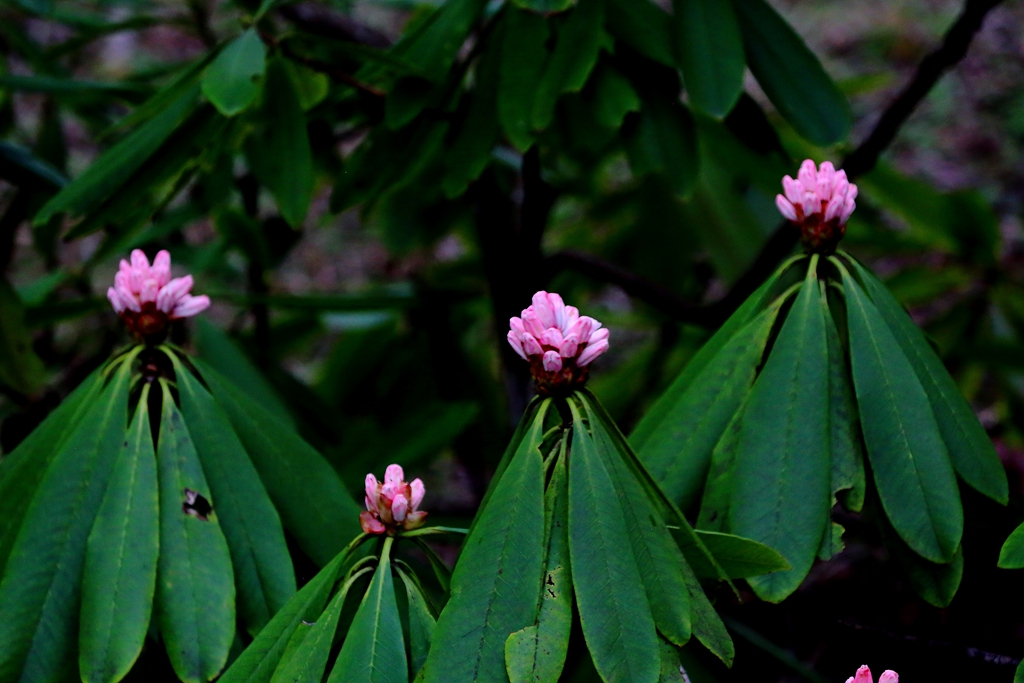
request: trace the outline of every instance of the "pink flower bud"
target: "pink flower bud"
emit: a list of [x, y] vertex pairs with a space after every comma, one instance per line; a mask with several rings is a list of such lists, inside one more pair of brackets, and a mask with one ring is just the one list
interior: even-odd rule
[[588, 365], [595, 359], [602, 354], [607, 351], [609, 347], [609, 343], [605, 338], [596, 343], [588, 344], [577, 360], [577, 365], [584, 367]]
[[539, 338], [543, 333], [546, 328], [542, 323], [537, 313], [531, 307], [523, 311], [522, 316], [522, 321], [524, 326], [525, 332], [531, 334], [534, 338]]
[[193, 282], [191, 275], [171, 280], [171, 261], [168, 251], [159, 251], [151, 266], [144, 252], [138, 249], [132, 251], [130, 261], [122, 259], [114, 279], [114, 287], [108, 290], [108, 297], [114, 310], [118, 313], [135, 336], [147, 340], [161, 340], [166, 334], [169, 321], [196, 315], [210, 306], [210, 297], [190, 295]]
[[523, 348], [528, 356], [539, 355], [543, 353], [543, 349], [541, 345], [533, 335], [526, 331], [523, 336]]
[[793, 221], [797, 221], [797, 214], [794, 206], [787, 198], [780, 194], [776, 196], [776, 205], [782, 215], [788, 220]]
[[873, 683], [873, 678], [870, 670], [867, 665], [862, 665], [857, 671], [854, 677], [850, 680], [854, 683]]
[[384, 480], [385, 484], [391, 484], [397, 486], [404, 484], [404, 472], [402, 467], [397, 464], [387, 466]]
[[360, 514], [361, 525], [364, 531], [371, 534], [394, 533], [398, 528], [410, 530], [422, 525], [427, 513], [417, 510], [425, 495], [425, 487], [419, 478], [408, 484], [404, 481], [404, 472], [400, 465], [392, 464], [386, 470], [383, 484], [379, 483], [372, 473], [367, 475], [365, 481], [365, 500], [367, 511]]
[[511, 317], [510, 320], [510, 324], [511, 332], [515, 334], [517, 337], [521, 338], [525, 330], [522, 319], [518, 317]]
[[391, 509], [393, 518], [396, 523], [400, 524], [405, 521], [408, 508], [408, 502], [404, 495], [400, 493], [395, 496]]
[[562, 356], [556, 351], [546, 351], [543, 356], [543, 366], [545, 371], [550, 372], [560, 372], [563, 366]]
[[607, 340], [610, 335], [609, 329], [603, 328], [593, 332], [588, 340], [588, 344], [593, 344], [603, 340]]
[[857, 186], [850, 184], [845, 171], [835, 169], [833, 164], [827, 161], [816, 167], [813, 161], [808, 159], [801, 164], [796, 182], [788, 175], [782, 178], [784, 194], [776, 196], [776, 206], [784, 218], [800, 227], [803, 244], [811, 250], [828, 254], [845, 234], [845, 226], [855, 207], [853, 200], [857, 195]]
[[158, 287], [162, 287], [169, 283], [171, 278], [170, 257], [169, 252], [165, 250], [161, 250], [156, 256], [150, 269], [150, 275], [157, 283]]
[[563, 340], [562, 334], [560, 330], [556, 328], [547, 328], [544, 332], [540, 340], [541, 344], [544, 346], [560, 348]]
[[798, 173], [798, 179], [806, 192], [815, 192], [817, 184], [817, 170], [813, 160], [807, 159], [802, 163]]
[[425, 493], [425, 488], [421, 479], [417, 478], [410, 483], [411, 495], [411, 506], [413, 510], [417, 509], [424, 497]]
[[782, 180], [785, 196], [791, 202], [789, 203], [796, 205], [802, 203], [803, 189], [799, 182], [787, 175]]
[[899, 683], [899, 677], [897, 673], [891, 670], [886, 670], [880, 677], [878, 683]]
[[577, 355], [578, 351], [579, 340], [575, 334], [569, 334], [563, 341], [559, 349], [559, 353], [561, 357], [566, 359], [575, 357]]
[[513, 349], [522, 359], [527, 360], [527, 355], [523, 347], [523, 343], [514, 330], [510, 330], [507, 336], [507, 339], [510, 345]]
[[555, 325], [555, 315], [549, 300], [547, 291], [540, 291], [534, 294], [532, 301], [534, 310], [543, 328], [548, 328]]
[[376, 501], [379, 494], [379, 484], [375, 476], [371, 473], [366, 475], [364, 487], [367, 504], [367, 510], [372, 511], [376, 510]]
[[364, 532], [370, 534], [383, 534], [386, 530], [385, 525], [376, 517], [370, 512], [362, 512], [360, 515], [360, 523]]
[[171, 312], [170, 319], [180, 319], [193, 316], [209, 308], [211, 302], [207, 295], [193, 296], [189, 295], [185, 295], [178, 303]]

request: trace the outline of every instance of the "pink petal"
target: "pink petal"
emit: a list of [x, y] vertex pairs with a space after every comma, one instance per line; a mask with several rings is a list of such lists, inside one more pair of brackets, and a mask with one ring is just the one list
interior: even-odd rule
[[801, 202], [803, 194], [803, 188], [801, 184], [786, 174], [783, 179], [782, 183], [786, 197], [793, 205], [798, 204]]
[[115, 311], [119, 315], [126, 309], [126, 305], [122, 301], [118, 291], [113, 287], [109, 287], [107, 293], [107, 297]]
[[899, 677], [897, 673], [891, 670], [886, 670], [881, 675], [878, 683], [899, 683]]
[[796, 211], [792, 203], [782, 195], [780, 194], [776, 196], [776, 205], [781, 214], [787, 219], [791, 221], [797, 221], [797, 216]]
[[522, 319], [518, 317], [511, 317], [510, 320], [510, 325], [511, 331], [515, 333], [519, 338], [523, 334], [525, 330]]
[[608, 350], [609, 346], [609, 342], [605, 339], [593, 344], [588, 344], [577, 360], [577, 366], [584, 367], [590, 363], [599, 356]]
[[844, 199], [849, 189], [850, 185], [845, 179], [841, 178], [835, 182], [831, 196], [833, 199], [837, 197]]
[[523, 346], [524, 350], [528, 356], [537, 355], [541, 354], [543, 350], [540, 344], [534, 336], [527, 331], [523, 336]]
[[815, 163], [810, 159], [806, 159], [801, 165], [798, 174], [798, 179], [806, 192], [815, 192], [817, 185], [817, 169]]
[[566, 322], [562, 332], [567, 335], [571, 329], [576, 323], [579, 318], [579, 312], [577, 308], [573, 306], [566, 306]]
[[404, 482], [404, 472], [402, 467], [397, 464], [392, 464], [387, 467], [384, 478], [385, 484], [391, 484], [397, 486], [401, 486]]
[[855, 203], [853, 199], [847, 196], [847, 198], [840, 216], [840, 223], [844, 224], [848, 221], [855, 209]]
[[141, 306], [136, 296], [126, 288], [116, 287], [115, 288], [126, 308], [135, 312], [141, 312]]
[[854, 679], [854, 683], [873, 683], [873, 678], [869, 668], [867, 665], [862, 665], [857, 671]]
[[561, 331], [555, 327], [545, 330], [540, 339], [541, 345], [557, 348], [561, 346], [563, 339]]
[[610, 336], [610, 332], [607, 328], [603, 328], [593, 332], [588, 340], [588, 344], [593, 344], [603, 340], [607, 340]]
[[578, 349], [579, 341], [575, 334], [569, 334], [563, 341], [559, 349], [560, 355], [564, 358], [572, 358], [576, 356]]
[[150, 277], [143, 281], [139, 294], [139, 299], [141, 303], [148, 303], [155, 302], [159, 290], [159, 286], [156, 280]]
[[413, 530], [422, 526], [428, 513], [425, 511], [416, 511], [408, 513], [405, 520], [404, 527], [407, 530]]
[[134, 249], [130, 255], [132, 267], [137, 270], [145, 272], [147, 275], [150, 265], [148, 259], [145, 254], [141, 249]]
[[820, 166], [817, 177], [817, 188], [818, 194], [822, 197], [828, 197], [832, 190], [833, 184], [836, 174], [834, 166], [830, 161], [825, 161]]
[[846, 194], [846, 198], [849, 200], [853, 200], [857, 198], [859, 190], [855, 184], [850, 184], [849, 189]]
[[369, 534], [383, 534], [386, 530], [386, 526], [369, 511], [360, 513], [360, 523], [363, 531]]
[[803, 205], [803, 209], [805, 216], [808, 216], [821, 211], [821, 201], [817, 194], [812, 192], [806, 192], [804, 196]]
[[401, 493], [395, 496], [391, 509], [392, 511], [392, 516], [396, 523], [401, 523], [405, 521], [408, 508], [408, 502], [405, 496]]
[[150, 274], [157, 282], [160, 287], [165, 285], [171, 280], [170, 255], [166, 250], [161, 250], [156, 256], [150, 269]]
[[844, 200], [842, 196], [836, 195], [830, 200], [824, 215], [824, 220], [829, 221], [838, 216], [841, 212], [845, 204]]
[[210, 300], [207, 295], [193, 296], [189, 295], [185, 295], [174, 308], [170, 314], [171, 319], [179, 319], [193, 316], [210, 307]]
[[413, 511], [417, 510], [425, 495], [425, 487], [421, 479], [417, 478], [410, 483], [411, 495], [411, 507]]
[[573, 327], [570, 331], [570, 334], [576, 334], [580, 340], [588, 340], [592, 332], [600, 327], [600, 324], [594, 319], [588, 316], [582, 316]]
[[523, 311], [522, 319], [525, 331], [537, 338], [541, 336], [546, 328], [543, 324], [534, 307], [532, 306]]
[[[372, 473], [368, 473], [365, 478], [364, 488], [367, 502], [367, 509], [372, 511], [376, 509], [376, 501], [379, 494], [379, 484], [375, 476]], [[373, 505], [369, 504], [372, 500]]]
[[173, 279], [168, 284], [161, 288], [157, 296], [156, 302], [157, 308], [165, 313], [170, 314], [178, 303], [180, 299], [190, 291], [193, 284], [193, 280], [191, 275], [186, 275], [185, 277]]
[[553, 311], [554, 315], [554, 324], [560, 331], [565, 329], [565, 325], [567, 317], [566, 307], [562, 298], [558, 293], [548, 293], [548, 300]]
[[510, 345], [519, 356], [525, 360], [528, 359], [523, 347], [523, 342], [519, 339], [514, 331], [510, 330], [507, 335], [507, 339]]
[[543, 358], [543, 366], [546, 371], [551, 372], [559, 372], [562, 368], [562, 359], [558, 352], [554, 351], [545, 351]]
[[[116, 286], [122, 287], [126, 289], [130, 289], [130, 277], [129, 273], [123, 270], [119, 270], [115, 277], [114, 281]], [[126, 262], [122, 261], [122, 265]]]
[[543, 328], [548, 328], [555, 325], [555, 316], [553, 308], [548, 298], [548, 292], [541, 290], [534, 294], [532, 300], [534, 310]]

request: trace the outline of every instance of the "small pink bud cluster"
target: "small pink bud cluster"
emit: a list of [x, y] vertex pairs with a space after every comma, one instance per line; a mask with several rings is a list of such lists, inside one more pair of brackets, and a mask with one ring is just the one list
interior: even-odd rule
[[580, 316], [577, 308], [565, 305], [560, 295], [539, 290], [532, 298], [532, 305], [522, 311], [522, 316], [510, 318], [510, 331], [507, 336], [508, 342], [518, 355], [529, 362], [540, 393], [546, 395], [558, 390], [571, 390], [586, 381], [589, 363], [609, 349], [609, 331], [596, 320], [587, 316]]
[[427, 512], [417, 510], [426, 492], [423, 482], [418, 478], [407, 484], [404, 480], [404, 471], [400, 465], [392, 464], [386, 470], [383, 484], [380, 483], [372, 473], [366, 475], [365, 484], [365, 503], [367, 510], [360, 514], [360, 521], [363, 531], [369, 534], [382, 534], [386, 532], [393, 535], [397, 528], [412, 530], [423, 525]]
[[848, 181], [845, 171], [835, 169], [832, 163], [827, 161], [817, 167], [812, 160], [806, 159], [801, 166], [796, 180], [787, 175], [782, 182], [785, 194], [776, 195], [776, 205], [783, 216], [800, 228], [803, 243], [810, 250], [816, 252], [831, 252], [845, 234], [845, 227], [856, 206], [855, 201], [858, 194], [857, 186]]
[[[846, 683], [873, 683], [873, 678], [870, 670], [868, 666], [864, 665], [859, 668], [854, 677], [850, 677]], [[880, 675], [878, 683], [899, 683], [899, 677], [897, 673], [891, 670], [886, 670]]]
[[211, 306], [207, 295], [194, 296], [189, 293], [193, 285], [192, 275], [171, 279], [170, 256], [166, 250], [159, 251], [151, 266], [143, 250], [135, 249], [131, 254], [131, 262], [122, 259], [113, 287], [108, 288], [107, 296], [114, 309], [123, 320], [131, 333], [144, 340], [160, 340], [166, 333], [169, 321], [194, 316]]

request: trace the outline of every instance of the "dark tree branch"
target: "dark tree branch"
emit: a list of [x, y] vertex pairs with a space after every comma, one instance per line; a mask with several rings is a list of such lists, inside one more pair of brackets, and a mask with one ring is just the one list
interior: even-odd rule
[[378, 88], [363, 82], [343, 70], [328, 62], [305, 56], [294, 51], [286, 44], [277, 40], [268, 34], [261, 31], [260, 36], [262, 40], [268, 47], [280, 49], [282, 54], [293, 61], [298, 62], [315, 71], [323, 73], [335, 81], [344, 83], [376, 98], [384, 98], [387, 94]]
[[[706, 306], [696, 306], [669, 290], [597, 257], [572, 251], [556, 253], [546, 261], [553, 272], [565, 269], [571, 269], [596, 279], [614, 284], [666, 315], [679, 321], [711, 328], [720, 326], [792, 251], [799, 241], [799, 231], [788, 222], [783, 222], [768, 240], [754, 261], [721, 300]], [[964, 57], [974, 36], [981, 27], [988, 12], [1003, 0], [966, 0], [960, 16], [947, 32], [941, 45], [922, 60], [913, 78], [884, 112], [870, 134], [845, 160], [842, 166], [851, 179], [868, 172], [874, 168], [880, 156], [895, 138], [901, 127], [943, 74]]]

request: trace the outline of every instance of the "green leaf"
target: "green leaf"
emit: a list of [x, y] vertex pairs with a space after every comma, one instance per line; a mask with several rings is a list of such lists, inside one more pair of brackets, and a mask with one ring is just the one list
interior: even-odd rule
[[443, 81], [477, 18], [483, 10], [487, 0], [449, 0], [442, 5], [413, 33], [403, 38], [392, 50], [393, 54], [407, 63], [416, 65], [422, 70], [426, 77], [435, 82]]
[[33, 350], [32, 338], [25, 325], [25, 314], [23, 305], [18, 295], [4, 277], [0, 276], [0, 383], [21, 394], [29, 395], [34, 394], [40, 389], [43, 383], [45, 370], [42, 361]]
[[82, 573], [88, 538], [125, 436], [130, 370], [136, 351], [127, 356], [110, 383], [88, 406], [87, 411], [53, 457], [26, 512], [13, 546], [0, 585], [0, 657], [0, 680], [57, 681], [66, 679], [73, 670]]
[[[235, 633], [235, 585], [229, 548], [219, 521], [219, 500], [212, 495], [189, 431], [168, 387], [164, 381], [157, 458], [160, 493], [160, 550], [156, 596], [156, 611], [162, 636], [175, 674], [186, 683], [204, 683], [217, 675], [225, 664]], [[213, 510], [206, 520], [185, 512], [186, 489], [196, 493], [208, 501]]]
[[1018, 666], [1015, 672], [1014, 683], [1024, 683], [1024, 660]]
[[553, 13], [565, 11], [573, 6], [577, 0], [512, 0], [513, 4], [524, 10], [540, 13]]
[[561, 94], [567, 92], [580, 92], [597, 62], [601, 46], [605, 37], [603, 26], [604, 20], [604, 0], [580, 0], [577, 6], [567, 17], [566, 21], [558, 26], [556, 43], [543, 75], [537, 85], [533, 111], [533, 127], [540, 130], [546, 129], [553, 119], [556, 103]]
[[393, 538], [388, 537], [385, 541], [380, 560], [367, 591], [354, 617], [327, 683], [408, 683], [408, 669], [401, 620], [395, 595], [389, 553]]
[[173, 356], [181, 409], [194, 445], [213, 494], [218, 502], [218, 516], [230, 549], [235, 574], [238, 609], [251, 634], [255, 635], [295, 592], [295, 578], [280, 519], [249, 457], [221, 407], [176, 356]]
[[358, 518], [361, 507], [357, 505], [332, 467], [320, 454], [274, 413], [258, 403], [255, 397], [233, 385], [211, 367], [195, 358], [195, 364], [244, 446], [279, 513], [285, 528], [294, 535], [300, 546], [317, 564], [326, 565], [343, 547], [344, 539], [359, 533]]
[[998, 567], [1006, 569], [1015, 569], [1024, 568], [1024, 523], [1014, 530], [1004, 543], [1001, 549], [998, 562]]
[[308, 631], [296, 629], [295, 634], [304, 631], [300, 642], [296, 645], [289, 640], [289, 644], [295, 647], [286, 653], [271, 679], [272, 683], [296, 683], [300, 682], [317, 683], [323, 679], [341, 614], [352, 581], [351, 578], [330, 602], [321, 614], [314, 616], [312, 620], [300, 622], [302, 626], [312, 624]]
[[715, 117], [723, 117], [733, 108], [743, 90], [743, 80], [746, 65], [741, 32], [730, 0], [673, 0], [676, 45], [687, 91], [691, 105]]
[[79, 667], [82, 680], [88, 683], [112, 683], [123, 678], [132, 667], [142, 648], [149, 625], [154, 596], [159, 549], [159, 512], [155, 453], [148, 411], [149, 385], [143, 390], [133, 421], [130, 425], [88, 540], [82, 580], [82, 598], [79, 633]]
[[85, 380], [12, 451], [0, 459], [0, 576], [4, 575], [4, 568], [29, 505], [39, 483], [46, 473], [52, 460], [92, 405], [94, 397], [104, 388], [103, 367], [95, 371]]
[[739, 536], [718, 532], [697, 530], [698, 536], [730, 578], [747, 578], [791, 569], [791, 565], [778, 552], [764, 544]]
[[538, 608], [537, 599], [544, 566], [544, 471], [539, 447], [542, 441], [544, 410], [537, 413], [526, 412], [524, 420], [533, 418], [504, 472], [497, 472], [498, 481], [484, 502], [465, 543], [452, 577], [450, 598], [438, 621], [431, 650], [423, 670], [425, 683], [448, 683], [452, 681], [482, 681], [499, 683], [506, 679], [504, 648], [508, 635], [535, 622]]
[[420, 671], [427, 658], [433, 637], [433, 633], [436, 626], [436, 616], [428, 601], [418, 580], [412, 572], [398, 568], [398, 574], [405, 588], [405, 595], [408, 606], [409, 618], [410, 673], [414, 676]]
[[256, 130], [247, 138], [245, 148], [251, 169], [257, 179], [269, 189], [283, 218], [293, 227], [299, 228], [305, 219], [312, 197], [314, 178], [311, 149], [306, 127], [306, 120], [296, 87], [283, 60], [279, 58], [270, 61], [267, 67], [263, 102], [260, 112], [260, 120]]
[[197, 107], [199, 86], [192, 85], [129, 135], [107, 150], [82, 173], [45, 204], [36, 215], [33, 222], [35, 226], [45, 225], [57, 213], [67, 213], [73, 216], [81, 216], [90, 212], [132, 178], [171, 135], [192, 113]]
[[740, 328], [722, 329], [730, 335], [722, 341], [717, 335], [704, 346], [714, 354], [708, 359], [703, 349], [652, 408], [635, 430], [632, 439], [639, 456], [666, 493], [682, 509], [687, 509], [696, 500], [707, 474], [713, 451], [752, 385], [763, 354], [765, 345], [779, 311], [779, 306], [773, 306]]
[[908, 360], [885, 320], [848, 271], [842, 268], [848, 320], [853, 378], [865, 442], [882, 506], [899, 535], [916, 553], [938, 564], [950, 561], [959, 546], [963, 528], [963, 514], [956, 479], [926, 393]]
[[294, 596], [284, 605], [218, 681], [222, 683], [268, 683], [279, 663], [289, 642], [302, 623], [314, 623], [320, 618], [341, 569], [351, 557], [353, 549], [367, 537], [363, 535], [358, 537], [332, 560]]
[[532, 123], [534, 102], [537, 91], [537, 83], [541, 80], [549, 54], [545, 46], [549, 33], [548, 23], [543, 16], [509, 7], [504, 18], [506, 25], [503, 32], [502, 53], [497, 96], [497, 109], [498, 119], [510, 141], [520, 152], [525, 152], [533, 143]]
[[671, 644], [663, 640], [659, 642], [660, 664], [660, 675], [658, 683], [689, 683], [689, 678], [684, 678], [682, 673], [678, 648]]
[[944, 608], [949, 606], [959, 587], [963, 575], [964, 563], [962, 547], [958, 547], [951, 561], [944, 564], [937, 564], [924, 559], [913, 552], [895, 533], [890, 526], [882, 521], [882, 536], [886, 548], [909, 579], [911, 585], [920, 597], [935, 607]]
[[658, 641], [650, 605], [644, 591], [644, 583], [634, 554], [623, 551], [632, 545], [623, 508], [631, 503], [619, 499], [611, 477], [586, 430], [581, 425], [582, 417], [574, 403], [569, 404], [573, 411], [574, 425], [569, 470], [569, 546], [576, 600], [585, 639], [596, 669], [607, 683], [657, 680], [659, 669]]
[[733, 477], [734, 489], [729, 511], [729, 527], [734, 533], [764, 543], [780, 552], [793, 568], [789, 570], [747, 580], [761, 599], [778, 603], [799, 587], [815, 560], [831, 507], [830, 477], [829, 372], [824, 313], [816, 272], [816, 263], [813, 259], [802, 287], [747, 401], [736, 451]]
[[554, 466], [550, 481], [545, 492], [547, 553], [541, 591], [539, 612], [536, 623], [511, 634], [505, 642], [505, 661], [510, 683], [557, 683], [565, 663], [572, 620], [572, 579], [569, 558], [568, 535], [568, 505], [566, 456], [563, 450]]
[[762, 89], [781, 114], [800, 135], [815, 145], [826, 146], [845, 140], [851, 128], [851, 113], [845, 97], [825, 71], [818, 59], [794, 30], [765, 0], [732, 0], [740, 24], [748, 64]]
[[593, 89], [592, 93], [594, 118], [600, 125], [617, 130], [622, 124], [624, 119], [628, 113], [639, 111], [641, 107], [641, 100], [629, 82], [619, 71], [603, 63], [598, 69], [593, 78]]
[[625, 142], [630, 167], [634, 175], [641, 176], [651, 173], [661, 173], [674, 193], [685, 197], [692, 192], [696, 183], [699, 166], [699, 158], [694, 120], [687, 107], [680, 102], [655, 96], [644, 100], [635, 129]]
[[728, 528], [728, 512], [733, 492], [733, 475], [735, 468], [735, 458], [743, 422], [743, 417], [750, 392], [733, 415], [712, 453], [703, 490], [696, 524], [699, 529], [708, 531], [723, 532]]
[[912, 366], [927, 396], [954, 468], [968, 485], [985, 495], [1005, 505], [1008, 500], [1008, 485], [1005, 471], [990, 439], [953, 379], [931, 347], [921, 329], [913, 322], [881, 281], [854, 259], [850, 259], [867, 292]]
[[250, 28], [232, 41], [222, 50], [204, 72], [201, 83], [202, 92], [222, 115], [231, 117], [247, 109], [255, 99], [259, 89], [258, 81], [263, 77], [266, 66], [266, 50], [264, 44], [255, 28]]
[[608, 32], [644, 56], [669, 67], [676, 68], [676, 60], [673, 47], [672, 24], [671, 17], [662, 9], [649, 0], [605, 0], [606, 26]]

